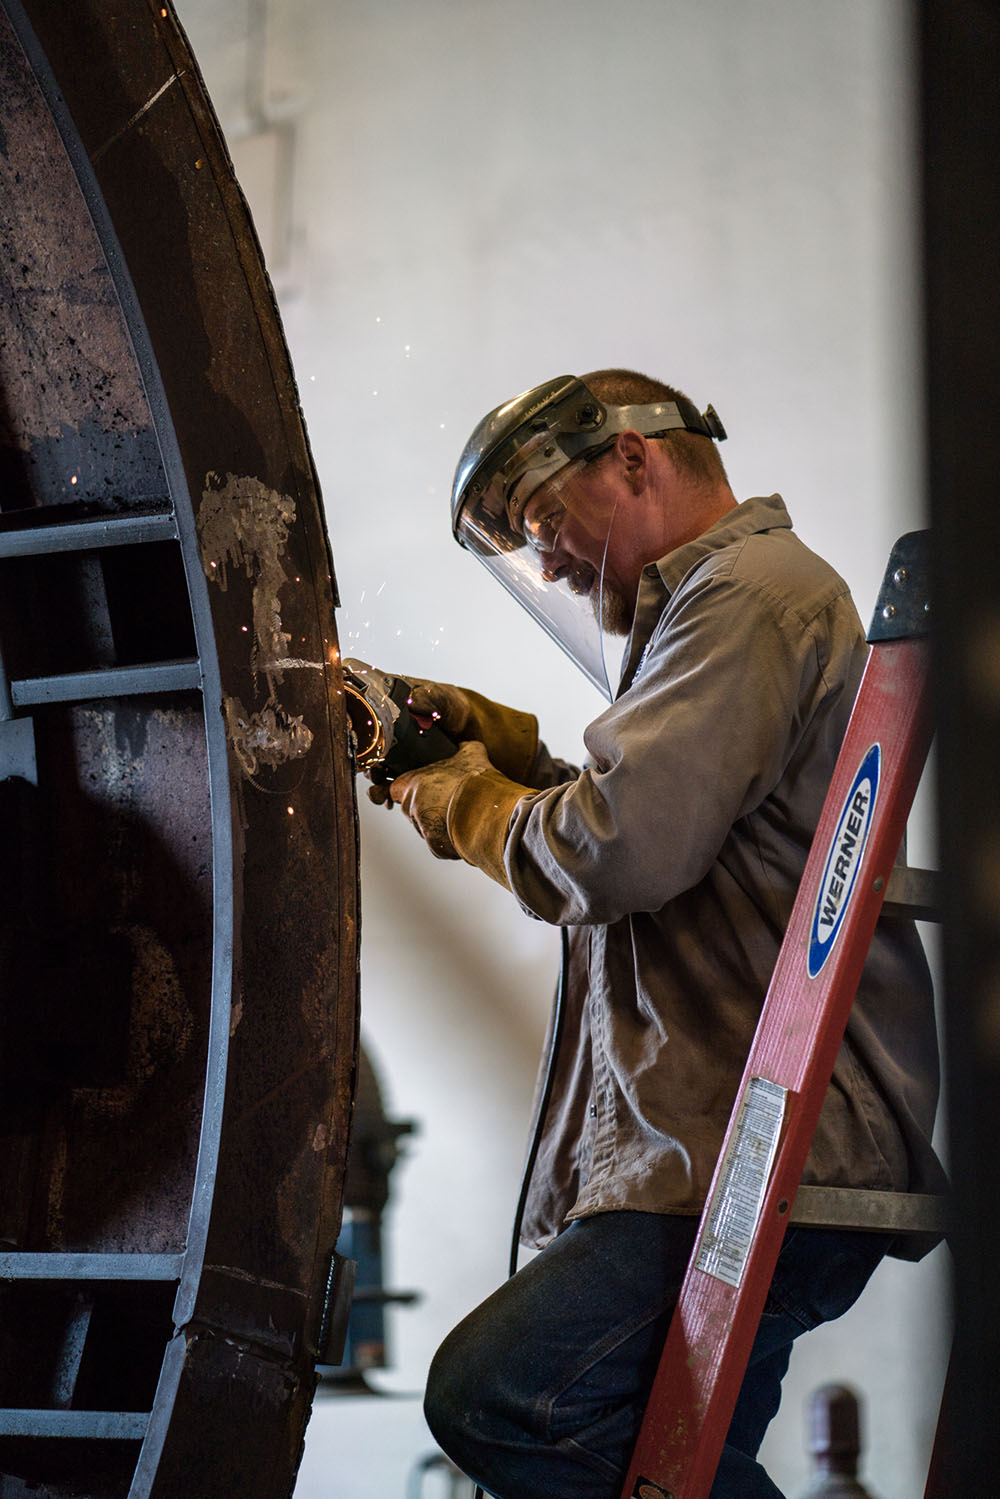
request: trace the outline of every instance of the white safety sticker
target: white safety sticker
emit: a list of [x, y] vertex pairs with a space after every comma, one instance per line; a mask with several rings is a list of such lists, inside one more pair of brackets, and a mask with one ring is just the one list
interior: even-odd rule
[[765, 1078], [751, 1077], [741, 1102], [736, 1128], [730, 1141], [697, 1248], [696, 1268], [736, 1288], [740, 1285], [752, 1245], [780, 1139], [785, 1114], [787, 1090]]

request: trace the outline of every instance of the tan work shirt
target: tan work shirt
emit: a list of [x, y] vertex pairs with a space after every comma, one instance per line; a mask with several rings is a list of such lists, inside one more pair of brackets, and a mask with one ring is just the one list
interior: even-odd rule
[[[645, 570], [618, 698], [585, 731], [591, 766], [575, 772], [540, 750], [530, 784], [545, 788], [517, 802], [503, 851], [505, 875], [522, 908], [544, 921], [572, 927], [566, 1027], [524, 1224], [525, 1242], [544, 1243], [569, 1219], [620, 1207], [691, 1215], [702, 1206], [867, 654], [863, 631], [844, 581], [794, 535], [782, 500], [775, 496], [747, 501], [698, 538]], [[814, 1184], [922, 1191], [939, 1190], [942, 1175], [929, 1145], [938, 1089], [936, 1038], [929, 971], [913, 923], [883, 916], [871, 950], [803, 1179]]]

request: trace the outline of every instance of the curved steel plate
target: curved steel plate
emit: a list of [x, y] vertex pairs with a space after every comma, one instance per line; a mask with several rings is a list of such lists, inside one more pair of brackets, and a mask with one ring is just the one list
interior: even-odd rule
[[281, 328], [251, 223], [192, 56], [169, 8], [136, 0], [5, 0], [0, 11], [0, 176], [7, 212], [0, 243], [0, 776], [3, 857], [12, 861], [0, 959], [5, 984], [0, 1245], [14, 1273], [0, 1296], [1, 1402], [0, 1495], [30, 1481], [58, 1494], [274, 1496], [291, 1492], [308, 1411], [341, 1200], [357, 1032], [357, 884], [355, 808], [334, 616], [335, 587], [319, 497]]

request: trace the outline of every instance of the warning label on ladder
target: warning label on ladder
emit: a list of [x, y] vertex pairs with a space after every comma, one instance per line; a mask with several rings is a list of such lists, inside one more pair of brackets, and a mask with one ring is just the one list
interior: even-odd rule
[[725, 1155], [697, 1250], [696, 1268], [736, 1288], [740, 1285], [754, 1237], [781, 1134], [788, 1090], [766, 1079], [755, 1077], [748, 1082], [740, 1107], [737, 1123]]

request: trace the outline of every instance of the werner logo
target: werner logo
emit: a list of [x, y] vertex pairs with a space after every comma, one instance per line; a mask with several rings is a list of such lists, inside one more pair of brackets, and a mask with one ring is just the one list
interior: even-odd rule
[[845, 800], [829, 850], [812, 921], [807, 964], [808, 976], [815, 978], [826, 963], [843, 924], [857, 877], [870, 830], [878, 790], [881, 756], [880, 745], [874, 744], [867, 751]]

